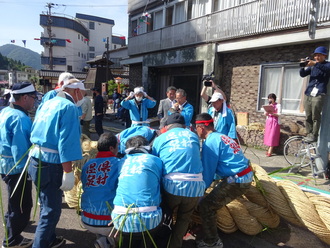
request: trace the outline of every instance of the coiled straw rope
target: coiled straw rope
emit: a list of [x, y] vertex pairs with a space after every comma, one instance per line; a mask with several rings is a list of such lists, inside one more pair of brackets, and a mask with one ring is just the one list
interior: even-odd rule
[[[220, 230], [226, 233], [230, 233], [234, 232], [238, 229], [247, 234], [251, 235], [255, 235], [261, 232], [264, 227], [275, 228], [279, 225], [281, 217], [293, 224], [306, 228], [315, 234], [321, 240], [327, 244], [330, 244], [330, 198], [302, 191], [296, 184], [288, 180], [283, 180], [275, 182], [266, 172], [266, 171], [256, 164], [252, 164], [253, 169], [258, 179], [257, 183], [254, 181], [248, 192], [244, 195], [228, 204], [217, 212], [217, 225]], [[193, 214], [193, 221], [197, 223], [201, 223], [198, 213]], [[210, 192], [212, 189], [208, 189]]]
[[[302, 191], [296, 184], [288, 180], [275, 181], [258, 165], [252, 164], [253, 170], [258, 180], [253, 182], [247, 193], [217, 211], [217, 225], [220, 230], [225, 233], [232, 233], [239, 229], [244, 233], [250, 235], [255, 235], [261, 232], [265, 228], [276, 228], [280, 222], [280, 217], [295, 225], [306, 228], [315, 234], [321, 240], [327, 244], [330, 244], [330, 198]], [[81, 194], [80, 175], [82, 166], [91, 158], [95, 158], [97, 151], [97, 142], [91, 140], [86, 136], [82, 136], [83, 159], [74, 163], [74, 168], [76, 179], [76, 183], [74, 189], [65, 193], [65, 200], [71, 208], [78, 207], [79, 195]], [[194, 213], [192, 220], [197, 223], [201, 223], [198, 213]], [[206, 191], [209, 192], [212, 190], [212, 186]]]

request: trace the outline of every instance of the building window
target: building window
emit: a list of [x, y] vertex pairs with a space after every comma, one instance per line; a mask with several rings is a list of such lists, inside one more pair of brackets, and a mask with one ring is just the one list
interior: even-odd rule
[[80, 52], [78, 52], [78, 57], [80, 57]]
[[162, 10], [160, 11], [155, 12], [154, 17], [154, 30], [159, 29], [163, 27], [163, 12]]
[[95, 54], [93, 53], [89, 53], [89, 58], [95, 58]]
[[80, 34], [78, 34], [78, 39], [80, 39]]
[[94, 30], [95, 28], [95, 22], [89, 22], [89, 29]]
[[114, 49], [118, 48], [117, 47], [117, 45], [114, 45]]
[[67, 65], [67, 71], [72, 71], [72, 66], [71, 65]]
[[175, 5], [175, 21], [173, 22], [178, 23], [185, 21], [186, 20], [185, 13], [185, 2], [180, 2]]
[[203, 16], [206, 14], [206, 8], [208, 4], [209, 0], [188, 0], [188, 20], [191, 19]]
[[89, 51], [95, 51], [95, 47], [91, 46], [89, 47]]
[[172, 7], [166, 8], [166, 15], [165, 26], [169, 26], [173, 24], [173, 16], [174, 6], [170, 6]]
[[267, 98], [270, 93], [274, 93], [277, 97], [277, 102], [281, 104], [282, 110], [283, 113], [300, 114], [304, 113], [303, 104], [304, 90], [307, 84], [308, 78], [301, 78], [299, 74], [299, 66], [296, 64], [277, 64], [273, 65], [261, 65], [261, 75], [259, 93], [258, 110], [262, 110], [262, 105], [268, 104], [268, 98]]

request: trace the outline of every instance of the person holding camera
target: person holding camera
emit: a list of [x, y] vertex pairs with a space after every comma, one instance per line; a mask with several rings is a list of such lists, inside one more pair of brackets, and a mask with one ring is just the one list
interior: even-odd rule
[[[226, 135], [233, 139], [237, 139], [236, 130], [236, 126], [234, 117], [233, 113], [231, 109], [227, 107], [226, 101], [226, 97], [223, 91], [211, 80], [205, 80], [203, 83], [204, 85], [201, 92], [201, 96], [206, 102], [209, 106], [208, 112], [212, 117], [214, 121], [214, 124], [216, 131]], [[211, 97], [207, 95], [206, 91], [208, 87], [212, 87], [215, 91]]]
[[304, 59], [300, 65], [302, 67], [300, 70], [300, 76], [303, 77], [310, 75], [309, 82], [305, 91], [304, 103], [304, 107], [306, 115], [306, 130], [307, 136], [304, 140], [308, 142], [313, 142], [317, 141], [320, 126], [321, 122], [321, 114], [326, 93], [327, 93], [327, 84], [329, 80], [330, 76], [330, 63], [326, 59], [328, 51], [325, 47], [321, 46], [316, 48], [313, 54], [315, 60], [307, 59], [309, 58]]

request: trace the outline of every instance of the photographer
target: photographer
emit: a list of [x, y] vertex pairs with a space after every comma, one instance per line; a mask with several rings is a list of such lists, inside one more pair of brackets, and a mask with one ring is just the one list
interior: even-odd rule
[[[226, 135], [233, 139], [237, 139], [236, 132], [236, 126], [234, 117], [233, 113], [231, 109], [227, 107], [226, 101], [226, 97], [223, 91], [211, 80], [203, 80], [203, 87], [201, 92], [201, 96], [206, 102], [209, 105], [208, 112], [212, 117], [214, 121], [214, 125], [216, 130], [221, 133]], [[215, 91], [211, 97], [206, 94], [206, 92], [208, 87], [212, 87]]]
[[328, 53], [327, 49], [321, 46], [316, 48], [313, 54], [314, 60], [309, 59], [307, 58], [302, 60], [300, 72], [300, 76], [303, 77], [310, 75], [309, 83], [305, 91], [304, 103], [304, 107], [306, 115], [306, 130], [307, 136], [304, 140], [308, 142], [313, 142], [317, 141], [320, 126], [321, 122], [321, 114], [326, 93], [327, 93], [327, 84], [329, 80], [330, 76], [330, 63], [326, 61], [326, 57]]

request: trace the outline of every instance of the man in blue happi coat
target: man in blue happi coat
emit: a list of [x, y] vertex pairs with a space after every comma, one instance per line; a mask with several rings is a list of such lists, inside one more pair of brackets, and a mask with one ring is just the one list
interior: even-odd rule
[[191, 216], [198, 202], [199, 198], [204, 195], [205, 187], [202, 174], [203, 169], [200, 156], [199, 140], [196, 134], [185, 128], [185, 119], [180, 113], [174, 113], [168, 117], [165, 128], [168, 130], [155, 139], [152, 149], [152, 153], [160, 158], [163, 163], [163, 170], [162, 183], [164, 190], [163, 201], [172, 211], [177, 208], [176, 222], [173, 228], [169, 247], [178, 248], [182, 246], [183, 237], [186, 233], [191, 220]]
[[223, 134], [216, 131], [214, 127], [214, 121], [210, 114], [204, 113], [196, 116], [196, 130], [198, 135], [201, 139], [205, 139], [202, 150], [203, 178], [206, 184], [206, 188], [210, 186], [215, 177], [223, 180], [216, 185], [210, 193], [199, 201], [198, 208], [201, 217], [204, 234], [203, 239], [196, 246], [201, 248], [204, 247], [223, 248], [223, 244], [218, 235], [216, 217], [217, 211], [228, 203], [245, 193], [250, 186], [253, 178], [253, 174], [248, 160], [244, 155], [239, 145], [231, 138]]
[[62, 190], [67, 191], [73, 188], [75, 179], [72, 169], [72, 161], [79, 160], [82, 158], [80, 139], [81, 134], [78, 108], [83, 102], [83, 97], [85, 93], [85, 88], [83, 83], [76, 79], [69, 79], [62, 87], [57, 96], [45, 102], [38, 110], [36, 114], [35, 120], [32, 126], [31, 141], [34, 147], [30, 151], [29, 173], [34, 183], [38, 188], [40, 208], [40, 217], [36, 231], [32, 248], [49, 247], [58, 247], [65, 243], [65, 241], [62, 236], [56, 236], [55, 230], [61, 214], [62, 194]]
[[144, 126], [149, 126], [149, 121], [147, 120], [148, 116], [148, 109], [155, 107], [156, 103], [156, 102], [152, 97], [148, 96], [143, 87], [136, 87], [135, 89], [134, 87], [134, 92], [130, 92], [129, 96], [124, 99], [121, 103], [121, 106], [126, 109], [129, 110], [130, 117], [132, 122], [131, 126], [135, 126], [139, 125]]
[[[10, 101], [12, 105], [5, 108], [0, 112], [0, 172], [2, 179], [6, 184], [7, 188], [8, 199], [7, 212], [4, 220], [6, 229], [3, 234], [7, 233], [7, 238], [5, 237], [2, 243], [2, 247], [28, 247], [32, 244], [33, 240], [25, 238], [20, 234], [27, 226], [29, 222], [32, 205], [32, 197], [31, 195], [32, 185], [31, 181], [26, 179], [26, 171], [24, 171], [24, 167], [28, 158], [27, 153], [31, 145], [30, 136], [32, 123], [27, 112], [33, 108], [36, 98], [36, 91], [32, 84], [28, 82], [14, 84], [12, 88]], [[23, 172], [25, 176], [21, 178]], [[14, 193], [15, 186], [16, 188]]]

